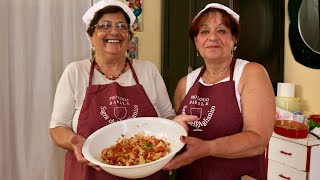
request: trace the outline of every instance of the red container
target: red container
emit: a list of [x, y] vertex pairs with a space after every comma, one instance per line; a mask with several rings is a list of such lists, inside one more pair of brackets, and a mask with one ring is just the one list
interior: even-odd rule
[[309, 120], [312, 120], [316, 122], [320, 123], [320, 114], [312, 114], [314, 115], [310, 115]]
[[275, 133], [286, 137], [293, 138], [303, 138], [307, 137], [308, 133], [308, 127], [307, 125], [296, 121], [288, 120], [276, 120], [275, 123], [274, 127], [274, 131]]

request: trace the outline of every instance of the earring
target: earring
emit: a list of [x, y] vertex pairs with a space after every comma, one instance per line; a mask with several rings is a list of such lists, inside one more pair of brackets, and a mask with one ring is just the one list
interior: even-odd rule
[[90, 49], [91, 56], [92, 58], [95, 57], [95, 49], [92, 45]]
[[199, 56], [199, 52], [197, 48], [196, 51], [196, 56]]
[[234, 43], [233, 51], [235, 51], [237, 48], [237, 42]]
[[235, 41], [234, 46], [231, 50], [231, 54], [232, 56], [237, 48], [237, 41], [236, 43]]

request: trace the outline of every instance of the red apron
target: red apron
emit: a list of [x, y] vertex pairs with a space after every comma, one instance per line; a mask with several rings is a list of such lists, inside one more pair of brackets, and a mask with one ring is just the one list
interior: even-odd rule
[[[233, 80], [233, 73], [235, 64], [235, 60], [233, 60], [230, 66], [230, 80], [226, 82], [222, 82], [211, 86], [205, 86], [198, 82], [199, 79], [205, 71], [205, 67], [202, 69], [195, 82], [187, 94], [178, 110], [178, 114], [191, 114], [196, 115], [199, 117], [198, 121], [189, 122], [189, 136], [196, 137], [205, 140], [212, 140], [221, 137], [232, 135], [241, 132], [243, 127], [243, 118], [238, 106], [235, 91], [235, 83]], [[177, 179], [200, 180], [240, 180], [242, 175], [248, 175], [257, 179], [262, 180], [266, 179], [266, 167], [264, 154], [258, 156], [247, 158], [230, 159], [215, 157], [212, 156], [199, 159], [188, 165], [181, 167], [178, 171]]]
[[[91, 65], [89, 80], [89, 84], [87, 88], [86, 95], [80, 112], [78, 125], [77, 129], [77, 133], [85, 138], [97, 130], [109, 124], [126, 119], [138, 117], [157, 117], [157, 114], [153, 106], [144, 90], [143, 86], [139, 82], [131, 63], [128, 61], [132, 73], [137, 84], [129, 87], [124, 87], [115, 82], [110, 84], [98, 85], [92, 85], [92, 78], [94, 70], [94, 66], [95, 60]], [[110, 174], [102, 170], [98, 171], [82, 163], [78, 163], [74, 155], [73, 151], [68, 151], [65, 156], [65, 169], [64, 180], [116, 180], [125, 179]], [[161, 171], [142, 179], [154, 180], [167, 179], [168, 177], [168, 171]]]

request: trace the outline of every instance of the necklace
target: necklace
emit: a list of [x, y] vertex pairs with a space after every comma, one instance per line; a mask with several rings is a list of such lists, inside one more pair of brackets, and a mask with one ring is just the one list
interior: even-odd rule
[[106, 75], [101, 71], [100, 67], [96, 64], [95, 65], [95, 69], [98, 71], [108, 79], [111, 80], [116, 80], [117, 79], [124, 73], [127, 66], [127, 60], [126, 60], [123, 68], [120, 72], [120, 73], [114, 76], [110, 76]]
[[220, 81], [225, 78], [226, 75], [229, 69], [228, 67], [225, 71], [224, 69], [224, 72], [219, 76], [217, 77], [219, 78], [215, 78], [215, 79], [210, 81], [210, 80], [211, 79], [207, 73], [206, 77], [207, 76], [206, 78], [208, 79], [208, 84], [214, 84]]

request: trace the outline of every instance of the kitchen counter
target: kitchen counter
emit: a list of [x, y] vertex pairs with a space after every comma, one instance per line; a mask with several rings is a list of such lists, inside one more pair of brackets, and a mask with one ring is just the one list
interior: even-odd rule
[[320, 139], [309, 133], [306, 138], [300, 139], [289, 138], [273, 133], [269, 143], [267, 155], [268, 161], [268, 179], [273, 180], [277, 179], [281, 180], [286, 179], [309, 180], [320, 180], [320, 173], [319, 169], [320, 165]]
[[319, 145], [320, 143], [320, 139], [319, 139], [315, 136], [309, 133], [306, 138], [301, 139], [297, 139], [285, 137], [277, 134], [273, 132], [272, 137], [274, 137], [285, 140], [286, 141], [293, 142], [299, 144], [305, 145], [306, 146], [310, 146]]

